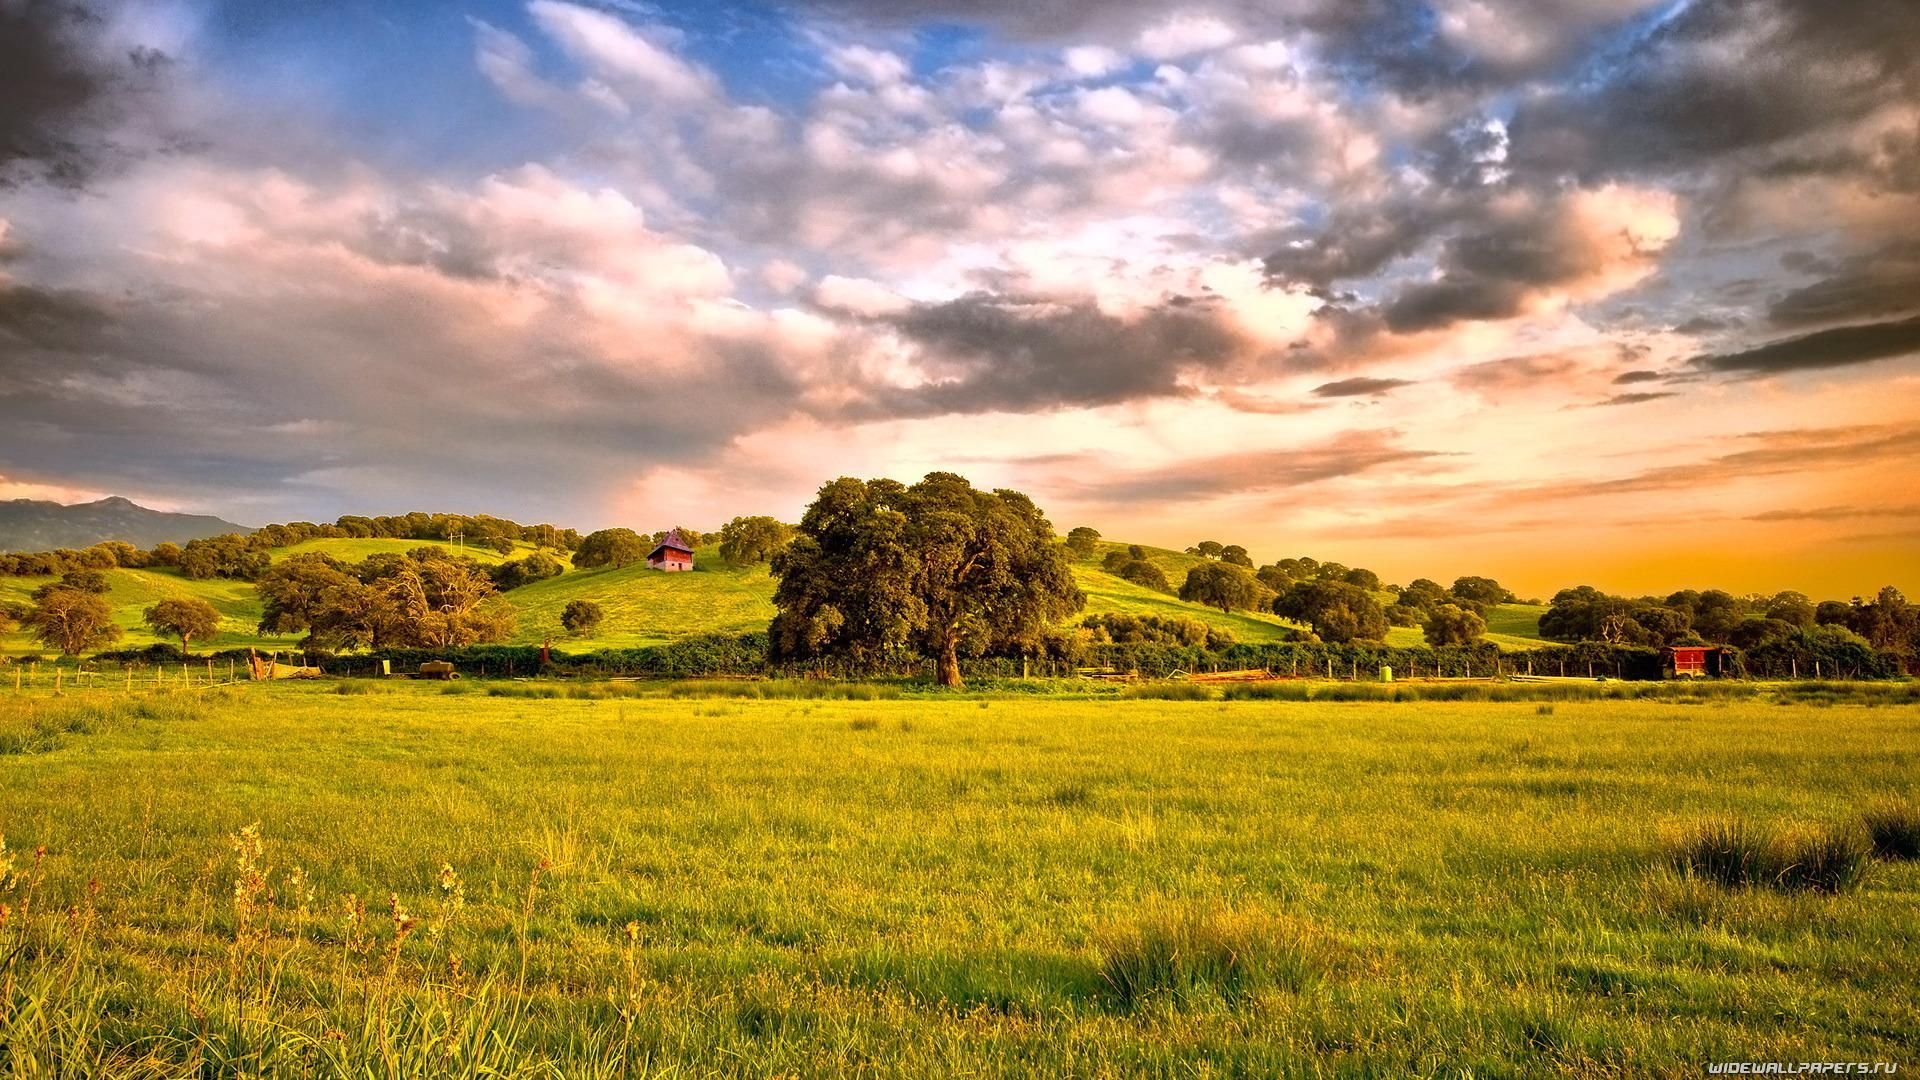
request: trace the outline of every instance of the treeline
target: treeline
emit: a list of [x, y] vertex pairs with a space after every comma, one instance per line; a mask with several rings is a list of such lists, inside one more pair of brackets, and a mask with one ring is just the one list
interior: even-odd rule
[[172, 568], [193, 579], [224, 578], [255, 581], [271, 563], [270, 551], [317, 539], [394, 539], [453, 542], [484, 547], [505, 555], [515, 549], [516, 541], [567, 553], [579, 547], [582, 537], [577, 531], [548, 524], [527, 525], [488, 515], [411, 513], [391, 516], [344, 515], [331, 524], [297, 522], [269, 525], [250, 534], [230, 534], [194, 540], [184, 545], [164, 542], [147, 551], [119, 541], [107, 541], [82, 549], [60, 549], [48, 552], [0, 554], [0, 574], [16, 576], [60, 576], [76, 570]]
[[1844, 640], [1863, 647], [1911, 657], [1920, 651], [1920, 610], [1891, 585], [1882, 589], [1871, 599], [1814, 601], [1800, 592], [1740, 596], [1721, 590], [1682, 590], [1663, 598], [1608, 595], [1590, 586], [1581, 586], [1556, 593], [1539, 623], [1543, 638], [1566, 642], [1592, 640], [1613, 644], [1662, 646], [1711, 644], [1731, 646], [1751, 654], [1767, 655], [1784, 649], [1803, 648], [1808, 631], [1821, 628], [1820, 640]]
[[[1382, 667], [1391, 667], [1396, 678], [1473, 678], [1535, 676], [1649, 680], [1661, 677], [1659, 648], [1588, 642], [1512, 653], [1485, 643], [1468, 646], [1396, 646], [1305, 642], [1228, 645], [1222, 648], [1139, 641], [1090, 643], [1068, 653], [963, 657], [960, 664], [967, 678], [1066, 677], [1091, 667], [1153, 678], [1227, 670], [1264, 669], [1280, 677], [1376, 681]], [[539, 646], [475, 645], [459, 647], [384, 646], [346, 655], [312, 648], [300, 657], [333, 675], [366, 676], [379, 673], [383, 659], [398, 673], [412, 670], [425, 660], [450, 660], [468, 676], [508, 677], [540, 675], [655, 678], [740, 677], [918, 678], [933, 675], [933, 660], [909, 650], [859, 661], [845, 655], [783, 660], [769, 657], [767, 634], [693, 636], [656, 646], [576, 652], [551, 649], [544, 664]], [[1903, 656], [1861, 645], [1857, 640], [1814, 628], [1795, 639], [1729, 653], [1729, 673], [1759, 679], [1896, 679], [1904, 673]], [[180, 662], [184, 655], [174, 646], [160, 645], [97, 655], [101, 662]], [[246, 657], [244, 649], [210, 654], [215, 659]]]

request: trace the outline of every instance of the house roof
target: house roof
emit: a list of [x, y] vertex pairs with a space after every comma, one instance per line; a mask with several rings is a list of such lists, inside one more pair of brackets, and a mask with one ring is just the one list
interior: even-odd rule
[[676, 550], [691, 555], [693, 550], [686, 542], [676, 527], [670, 529], [660, 542], [649, 555], [650, 560], [665, 550]]

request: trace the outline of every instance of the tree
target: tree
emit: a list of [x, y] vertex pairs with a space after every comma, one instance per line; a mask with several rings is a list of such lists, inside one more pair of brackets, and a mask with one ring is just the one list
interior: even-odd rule
[[568, 602], [563, 609], [560, 618], [561, 625], [569, 635], [577, 637], [586, 636], [601, 624], [604, 618], [604, 611], [598, 603], [583, 599], [576, 599]]
[[1169, 593], [1174, 591], [1164, 572], [1157, 565], [1145, 560], [1127, 560], [1116, 570], [1117, 576], [1127, 581], [1155, 591]]
[[62, 655], [75, 656], [117, 640], [124, 633], [113, 621], [112, 609], [104, 598], [97, 594], [69, 588], [57, 588], [39, 598], [23, 621], [26, 626], [42, 644], [58, 650]]
[[1775, 596], [1768, 602], [1764, 614], [1767, 619], [1783, 621], [1797, 628], [1804, 628], [1814, 625], [1816, 618], [1816, 607], [1805, 594], [1793, 591], [1783, 591]]
[[653, 546], [630, 528], [610, 528], [589, 533], [582, 541], [573, 558], [575, 567], [588, 568], [605, 566], [622, 567], [644, 560]]
[[1469, 645], [1480, 639], [1486, 628], [1485, 620], [1475, 611], [1453, 604], [1442, 604], [1429, 612], [1424, 629], [1424, 636], [1427, 643], [1434, 646], [1448, 646]]
[[1275, 614], [1304, 623], [1324, 642], [1344, 643], [1356, 640], [1379, 640], [1389, 628], [1383, 609], [1370, 592], [1342, 581], [1311, 580], [1300, 582], [1274, 600], [1272, 608]]
[[78, 568], [65, 572], [57, 586], [102, 595], [109, 593], [111, 586], [105, 574], [100, 569]]
[[1066, 537], [1066, 548], [1076, 559], [1086, 559], [1091, 558], [1101, 537], [1101, 532], [1085, 525], [1071, 529]]
[[1225, 549], [1221, 543], [1213, 540], [1203, 540], [1196, 545], [1185, 550], [1187, 554], [1194, 555], [1211, 560], [1219, 558]]
[[1257, 610], [1270, 601], [1272, 595], [1254, 576], [1242, 568], [1222, 562], [1202, 564], [1190, 570], [1178, 593], [1181, 600], [1219, 608], [1225, 614], [1236, 609]]
[[1246, 548], [1238, 544], [1224, 546], [1219, 557], [1223, 562], [1250, 570], [1254, 569], [1254, 564]]
[[1383, 583], [1376, 572], [1362, 568], [1353, 568], [1346, 570], [1341, 579], [1346, 583], [1370, 592], [1379, 591], [1383, 588]]
[[565, 567], [559, 560], [543, 551], [536, 551], [521, 559], [506, 561], [495, 566], [489, 572], [497, 588], [503, 592], [557, 576], [565, 572]]
[[1515, 595], [1492, 578], [1476, 576], [1461, 576], [1456, 579], [1450, 589], [1451, 595], [1457, 599], [1466, 600], [1488, 607], [1513, 602]]
[[211, 604], [201, 598], [168, 598], [144, 610], [143, 617], [145, 624], [156, 632], [178, 638], [181, 643], [182, 653], [186, 652], [190, 641], [210, 639], [218, 632], [220, 614]]
[[427, 647], [453, 647], [500, 641], [511, 635], [514, 624], [513, 608], [498, 600], [497, 591], [489, 575], [472, 560], [431, 556], [423, 557], [416, 551], [371, 585], [384, 590], [404, 617], [410, 644]]
[[255, 590], [263, 602], [263, 613], [258, 625], [261, 633], [288, 634], [311, 630], [330, 590], [361, 587], [361, 583], [347, 572], [336, 559], [316, 553], [302, 553], [277, 563], [255, 583]]
[[793, 538], [793, 527], [768, 516], [736, 517], [723, 526], [719, 533], [719, 556], [730, 565], [747, 565], [767, 562]]
[[1049, 629], [1084, 606], [1084, 597], [1074, 585], [1069, 563], [1048, 522], [1027, 496], [1010, 490], [980, 491], [959, 475], [935, 471], [910, 488], [890, 480], [839, 479], [823, 487], [801, 521], [796, 538], [774, 561], [777, 614], [770, 628], [773, 650], [780, 656], [839, 654], [872, 660], [894, 650], [912, 650], [934, 659], [938, 684], [961, 685], [960, 655], [1041, 647]]

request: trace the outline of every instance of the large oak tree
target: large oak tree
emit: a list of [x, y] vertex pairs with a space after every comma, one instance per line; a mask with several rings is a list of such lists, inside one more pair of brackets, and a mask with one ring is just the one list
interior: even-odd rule
[[935, 660], [936, 681], [945, 686], [961, 685], [960, 656], [1038, 647], [1047, 630], [1082, 608], [1085, 598], [1074, 585], [1067, 555], [1044, 516], [1026, 495], [1008, 490], [980, 491], [959, 475], [936, 471], [910, 487], [891, 480], [838, 479], [824, 486], [802, 519], [796, 537], [773, 561], [778, 612], [769, 630], [777, 656], [843, 655], [866, 662], [908, 649]]

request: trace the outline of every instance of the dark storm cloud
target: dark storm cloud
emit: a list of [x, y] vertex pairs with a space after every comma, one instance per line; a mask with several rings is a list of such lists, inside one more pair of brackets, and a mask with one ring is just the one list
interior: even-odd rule
[[112, 58], [101, 56], [94, 43], [104, 23], [101, 15], [88, 5], [67, 0], [0, 0], [0, 187], [36, 178], [64, 187], [79, 187], [117, 151], [107, 130], [119, 117], [124, 99], [150, 86], [167, 62], [161, 54], [140, 48]]
[[1570, 173], [1586, 178], [1711, 167], [1731, 154], [1777, 146], [1788, 140], [1854, 121], [1894, 100], [1912, 100], [1920, 90], [1920, 5], [1907, 0], [1858, 0], [1838, 8], [1825, 0], [1725, 0], [1687, 5], [1593, 69], [1596, 76], [1522, 102], [1511, 123], [1512, 159], [1519, 168], [1552, 174]]
[[1790, 291], [1773, 302], [1768, 309], [1768, 319], [1778, 327], [1799, 327], [1903, 314], [1920, 309], [1920, 237], [1886, 245], [1870, 252], [1849, 257], [1836, 265], [1825, 262], [1809, 265], [1828, 274], [1822, 281]]
[[1839, 327], [1770, 342], [1737, 352], [1702, 355], [1689, 360], [1689, 366], [1704, 372], [1760, 376], [1834, 368], [1920, 354], [1920, 317], [1899, 320]]
[[1354, 377], [1318, 385], [1311, 392], [1318, 398], [1336, 398], [1383, 395], [1401, 387], [1414, 384], [1409, 380], [1385, 378]]
[[[1401, 446], [1398, 431], [1353, 431], [1319, 444], [1283, 450], [1266, 450], [1198, 458], [1159, 468], [1102, 476], [1099, 480], [1060, 479], [1048, 486], [1075, 500], [1123, 504], [1212, 497], [1293, 488], [1372, 473], [1397, 465], [1405, 466], [1446, 455]], [[1075, 478], [1101, 474], [1099, 468], [1075, 470]]]
[[1163, 304], [1131, 319], [1108, 314], [1090, 300], [1058, 301], [977, 292], [947, 302], [918, 304], [884, 321], [916, 347], [921, 367], [934, 377], [928, 385], [874, 391], [864, 409], [877, 416], [901, 416], [1005, 410], [1032, 411], [1061, 406], [1098, 406], [1147, 397], [1185, 395], [1180, 376], [1191, 371], [1221, 371], [1243, 356], [1245, 345], [1208, 304]]

